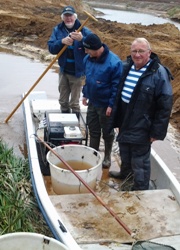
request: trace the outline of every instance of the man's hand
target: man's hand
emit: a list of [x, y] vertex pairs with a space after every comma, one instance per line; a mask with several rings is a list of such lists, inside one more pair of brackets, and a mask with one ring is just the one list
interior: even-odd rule
[[158, 139], [155, 138], [150, 138], [150, 142], [152, 143]]
[[87, 100], [84, 96], [82, 99], [82, 104], [85, 106], [89, 105], [88, 104]]
[[62, 39], [62, 43], [69, 46], [73, 44], [73, 40], [74, 41], [71, 37], [68, 36]]
[[106, 116], [110, 116], [112, 111], [112, 108], [110, 107], [108, 107], [106, 111]]
[[81, 41], [83, 37], [83, 36], [81, 32], [74, 31], [76, 32], [71, 32], [70, 35], [73, 40]]

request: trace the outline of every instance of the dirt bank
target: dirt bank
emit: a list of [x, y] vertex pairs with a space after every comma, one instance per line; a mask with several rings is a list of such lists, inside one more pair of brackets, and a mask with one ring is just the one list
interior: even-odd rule
[[[51, 61], [52, 57], [47, 50], [47, 41], [51, 33], [52, 29], [60, 20], [60, 11], [64, 5], [73, 5], [77, 10], [79, 19], [83, 22], [87, 16], [83, 12], [84, 9], [91, 13], [94, 13], [92, 8], [87, 5], [87, 1], [77, 1], [65, 0], [61, 1], [57, 0], [37, 0], [17, 0], [15, 5], [11, 0], [0, 0], [0, 32], [1, 36], [0, 41], [0, 46], [10, 49], [12, 48], [18, 52], [32, 58], [38, 58], [43, 61]], [[107, 44], [112, 51], [119, 55], [121, 59], [125, 59], [129, 52], [129, 45], [135, 37], [146, 37], [150, 42], [155, 53], [158, 53], [163, 64], [167, 65], [171, 70], [175, 78], [171, 85], [173, 85], [174, 101], [173, 110], [171, 120], [171, 124], [175, 127], [180, 130], [180, 46], [180, 31], [173, 24], [168, 24], [144, 26], [139, 24], [123, 24], [107, 21], [103, 19], [99, 19], [97, 23], [91, 21], [87, 23], [88, 27], [102, 38], [103, 42]], [[169, 1], [158, 1], [158, 3], [152, 0], [151, 2], [145, 1], [125, 1], [116, 0], [110, 1], [111, 6], [115, 4], [124, 8], [129, 9], [135, 8], [141, 11], [157, 12], [155, 14], [169, 15], [168, 12], [179, 7], [179, 1], [174, 1], [169, 3]], [[174, 12], [174, 18], [178, 19], [178, 13]], [[90, 1], [91, 5], [95, 6], [95, 1]], [[109, 1], [103, 1], [104, 5], [110, 2]], [[102, 2], [101, 0], [97, 2]]]

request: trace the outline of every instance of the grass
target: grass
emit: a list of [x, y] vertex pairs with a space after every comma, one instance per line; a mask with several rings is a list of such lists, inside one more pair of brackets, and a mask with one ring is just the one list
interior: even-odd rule
[[168, 11], [168, 15], [172, 18], [176, 16], [176, 15], [180, 15], [180, 7], [175, 7], [173, 8]]
[[44, 219], [39, 209], [35, 199], [31, 184], [29, 167], [28, 166], [28, 160], [20, 158], [15, 156], [12, 148], [9, 149], [5, 143], [0, 139], [0, 216], [1, 220], [0, 227], [0, 236], [7, 233], [20, 232], [34, 232], [43, 234], [52, 237], [52, 235], [44, 220]]

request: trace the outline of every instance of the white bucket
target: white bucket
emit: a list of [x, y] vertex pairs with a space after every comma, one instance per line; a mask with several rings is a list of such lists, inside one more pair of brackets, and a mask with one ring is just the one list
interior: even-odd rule
[[[94, 190], [96, 186], [96, 181], [102, 170], [102, 158], [100, 153], [92, 148], [82, 145], [74, 145], [68, 144], [70, 145], [59, 146], [54, 148], [57, 154], [73, 168], [78, 175]], [[52, 185], [53, 189], [56, 194], [66, 194], [85, 193], [90, 192], [79, 179], [66, 167], [66, 169], [58, 167], [58, 166], [61, 161], [57, 156], [53, 154], [50, 150], [47, 154], [47, 161], [49, 162], [50, 168], [51, 177]], [[79, 165], [86, 167], [86, 164], [90, 165], [90, 169], [79, 170], [75, 170], [75, 168], [69, 164], [69, 161], [78, 162]]]
[[30, 250], [67, 250], [70, 249], [65, 246], [65, 245], [58, 241], [52, 238], [39, 234], [35, 233], [19, 232], [17, 233], [10, 233], [0, 236], [0, 250], [25, 250], [23, 249]]

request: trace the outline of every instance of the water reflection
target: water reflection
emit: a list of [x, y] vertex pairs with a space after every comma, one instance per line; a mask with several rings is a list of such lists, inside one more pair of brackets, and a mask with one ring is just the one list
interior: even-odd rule
[[99, 11], [105, 14], [101, 15], [96, 15], [97, 19], [99, 17], [101, 17], [107, 20], [115, 21], [128, 24], [133, 23], [139, 23], [143, 25], [159, 24], [170, 23], [174, 24], [174, 25], [180, 29], [180, 24], [172, 21], [169, 19], [167, 19], [151, 15], [152, 14], [147, 14], [136, 12], [130, 11], [126, 11], [107, 9], [99, 8], [95, 8], [95, 10]]
[[[23, 121], [22, 104], [11, 117], [8, 123], [4, 123], [4, 122], [21, 100], [22, 93], [29, 91], [30, 89], [48, 66], [43, 64], [38, 61], [31, 60], [22, 56], [15, 55], [2, 52], [0, 52], [0, 92], [0, 138], [10, 146], [8, 147], [13, 147], [14, 153], [19, 156], [24, 156], [26, 151], [25, 142], [24, 126]], [[58, 98], [58, 74], [53, 71], [55, 70], [49, 69], [49, 70], [33, 90], [36, 91], [46, 91], [48, 96], [51, 98]]]
[[[42, 74], [48, 65], [47, 66], [43, 64], [38, 61], [31, 60], [22, 56], [14, 55], [1, 52], [0, 55], [0, 66], [1, 64], [0, 73], [0, 86], [1, 90], [0, 97], [0, 105], [3, 97], [8, 102], [9, 97], [11, 97], [11, 102], [19, 96], [24, 92], [27, 92], [30, 88]], [[49, 95], [53, 95], [56, 91], [58, 82], [58, 74], [51, 69], [50, 69], [41, 80], [34, 90], [47, 90]]]

